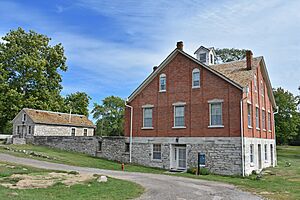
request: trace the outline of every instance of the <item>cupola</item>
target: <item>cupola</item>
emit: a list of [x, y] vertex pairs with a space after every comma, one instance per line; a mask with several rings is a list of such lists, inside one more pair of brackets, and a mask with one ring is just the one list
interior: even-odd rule
[[216, 54], [214, 50], [214, 47], [211, 47], [207, 48], [203, 46], [201, 46], [194, 52], [196, 53], [194, 53], [197, 59], [204, 64], [209, 65], [213, 65], [215, 64], [215, 60]]

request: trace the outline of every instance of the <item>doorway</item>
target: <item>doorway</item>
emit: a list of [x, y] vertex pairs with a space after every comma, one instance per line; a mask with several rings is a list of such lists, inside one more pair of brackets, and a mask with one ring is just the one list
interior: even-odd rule
[[171, 169], [180, 170], [186, 170], [186, 145], [173, 145], [173, 147], [171, 149], [171, 160], [170, 158], [171, 164]]
[[262, 164], [261, 151], [261, 144], [258, 144], [258, 168], [261, 169], [262, 168]]

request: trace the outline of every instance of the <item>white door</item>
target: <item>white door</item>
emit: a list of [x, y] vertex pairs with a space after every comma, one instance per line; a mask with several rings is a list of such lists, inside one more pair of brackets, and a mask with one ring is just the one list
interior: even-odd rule
[[177, 168], [180, 169], [186, 169], [186, 148], [182, 147], [177, 147]]

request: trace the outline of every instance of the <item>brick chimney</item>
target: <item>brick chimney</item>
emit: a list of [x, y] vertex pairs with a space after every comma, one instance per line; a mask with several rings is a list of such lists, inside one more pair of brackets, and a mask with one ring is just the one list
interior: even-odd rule
[[246, 58], [247, 70], [251, 70], [252, 68], [252, 60], [253, 54], [251, 50], [246, 50]]
[[177, 49], [181, 50], [182, 52], [183, 50], [183, 41], [179, 41], [178, 43], [177, 41]]

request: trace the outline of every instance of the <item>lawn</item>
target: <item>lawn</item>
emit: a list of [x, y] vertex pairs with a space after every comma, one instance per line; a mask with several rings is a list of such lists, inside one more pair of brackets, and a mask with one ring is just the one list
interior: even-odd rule
[[[121, 163], [111, 161], [104, 159], [93, 157], [82, 153], [70, 152], [57, 149], [53, 148], [49, 148], [41, 146], [25, 145], [0, 145], [0, 152], [4, 153], [8, 153], [16, 156], [27, 157], [31, 157], [35, 159], [71, 165], [96, 168], [114, 170], [122, 170]], [[162, 173], [166, 170], [162, 170], [157, 168], [144, 167], [144, 166], [125, 164], [125, 171], [135, 172], [156, 173]], [[48, 156], [56, 159], [50, 159], [38, 157], [33, 157], [23, 153], [9, 151], [3, 148], [8, 147], [13, 149], [22, 150], [28, 150]]]
[[[47, 188], [23, 189], [10, 189], [0, 185], [0, 199], [11, 200], [9, 199], [20, 200], [38, 200], [42, 199], [53, 200], [57, 200], [62, 199], [66, 200], [87, 199], [107, 199], [111, 200], [118, 199], [131, 199], [135, 198], [139, 196], [143, 193], [143, 188], [137, 184], [127, 181], [110, 178], [108, 178], [108, 181], [104, 183], [100, 183], [95, 180], [89, 181], [82, 184], [76, 184], [71, 186], [67, 186], [62, 183], [56, 184]], [[4, 179], [9, 179], [11, 175], [16, 174], [24, 174], [31, 175], [35, 176], [45, 174], [51, 172], [48, 170], [46, 170], [12, 164], [2, 163], [0, 161], [0, 183], [4, 182], [3, 178]], [[13, 179], [9, 181], [14, 181]]]
[[[278, 167], [266, 169], [274, 175], [266, 174], [260, 180], [256, 180], [254, 175], [246, 178], [238, 177], [214, 175], [204, 175], [198, 176], [186, 173], [179, 173], [175, 176], [181, 176], [229, 183], [235, 185], [244, 190], [246, 190], [271, 199], [300, 199], [300, 147], [286, 146], [280, 146], [277, 148], [278, 160]], [[17, 149], [24, 149], [31, 150], [45, 154], [56, 158], [58, 160], [51, 160], [43, 158], [34, 158], [38, 159], [79, 166], [116, 170], [121, 170], [121, 164], [119, 163], [93, 157], [78, 153], [70, 152], [44, 147], [27, 145], [19, 146], [10, 145], [9, 147]], [[125, 165], [125, 171], [152, 173], [163, 173], [163, 170], [135, 165]], [[29, 155], [17, 152], [10, 152], [0, 147], [0, 152], [10, 153], [11, 154], [24, 157], [29, 157]], [[292, 163], [290, 167], [286, 167], [286, 162]]]
[[[283, 200], [293, 200], [300, 199], [300, 146], [277, 146], [278, 162], [278, 166], [274, 168], [269, 168], [263, 171], [268, 171], [274, 175], [267, 174], [262, 176], [261, 180], [256, 180], [256, 176], [254, 175], [245, 178], [239, 177], [226, 176], [212, 175], [206, 175], [198, 176], [186, 173], [177, 175], [181, 176], [209, 180], [224, 182], [236, 185], [240, 188], [270, 199]], [[286, 167], [286, 162], [291, 163], [290, 167]]]

